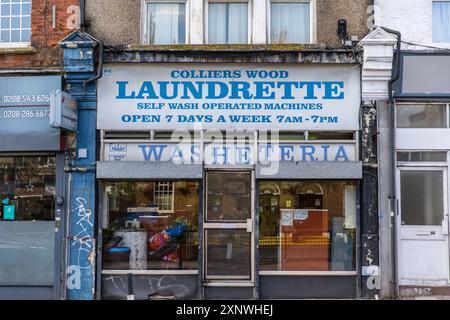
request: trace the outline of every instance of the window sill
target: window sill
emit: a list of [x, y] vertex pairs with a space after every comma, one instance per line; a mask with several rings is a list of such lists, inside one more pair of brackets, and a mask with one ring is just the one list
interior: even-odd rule
[[356, 276], [358, 272], [354, 271], [259, 271], [259, 275], [262, 276]]
[[24, 47], [19, 46], [5, 47], [0, 46], [0, 55], [3, 54], [30, 54], [35, 53], [37, 52], [36, 48], [30, 46]]
[[129, 274], [138, 275], [193, 275], [198, 275], [200, 271], [196, 270], [189, 270], [171, 269], [168, 269], [164, 270], [102, 270], [102, 275], [125, 275]]
[[180, 44], [176, 45], [130, 45], [124, 50], [131, 51], [281, 51], [298, 51], [316, 49], [322, 50], [326, 48], [326, 44]]

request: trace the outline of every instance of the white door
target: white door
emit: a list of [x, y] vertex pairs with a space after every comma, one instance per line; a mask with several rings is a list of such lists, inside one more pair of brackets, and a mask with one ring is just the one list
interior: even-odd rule
[[398, 240], [398, 269], [399, 285], [434, 286], [443, 286], [449, 284], [449, 237], [448, 233], [449, 225], [448, 212], [447, 169], [436, 167], [400, 167], [397, 173], [397, 189], [399, 193], [399, 215], [397, 220]]

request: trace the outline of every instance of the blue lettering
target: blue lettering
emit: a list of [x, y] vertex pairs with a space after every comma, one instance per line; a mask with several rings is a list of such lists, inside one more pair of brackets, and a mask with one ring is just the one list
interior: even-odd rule
[[324, 99], [344, 99], [344, 92], [339, 90], [344, 88], [344, 82], [322, 82], [324, 83], [325, 91]]
[[344, 161], [349, 161], [347, 154], [343, 145], [340, 145], [335, 158], [335, 161], [340, 161], [341, 157]]
[[[315, 161], [314, 154], [316, 150], [314, 146], [310, 145], [303, 145], [299, 147], [302, 149], [302, 161]], [[306, 159], [308, 156], [309, 160]], [[309, 149], [309, 151], [306, 150]]]
[[152, 157], [153, 154], [155, 161], [161, 161], [161, 159], [164, 149], [168, 146], [166, 145], [138, 145], [139, 148], [141, 148], [144, 158], [145, 161], [151, 161]]
[[320, 88], [321, 88], [322, 85], [321, 82], [300, 82], [299, 84], [300, 88], [307, 87], [307, 94], [305, 97], [305, 99], [310, 99], [314, 100], [318, 99], [316, 95], [315, 94], [315, 87]]
[[137, 97], [135, 98], [140, 99], [156, 99], [160, 98], [156, 95], [156, 93], [152, 84], [152, 82], [148, 81], [144, 81], [142, 85], [139, 93]]
[[274, 91], [270, 92], [270, 89], [275, 87], [275, 82], [261, 82], [255, 81], [254, 84], [255, 84], [256, 92], [255, 99], [275, 99], [275, 95]]
[[292, 161], [293, 159], [294, 146], [292, 145], [279, 145], [280, 149], [281, 161]]
[[126, 90], [127, 84], [130, 82], [126, 81], [117, 81], [116, 84], [118, 84], [118, 95], [115, 97], [118, 99], [134, 99], [135, 97], [135, 93], [134, 91], [129, 95], [126, 94]]

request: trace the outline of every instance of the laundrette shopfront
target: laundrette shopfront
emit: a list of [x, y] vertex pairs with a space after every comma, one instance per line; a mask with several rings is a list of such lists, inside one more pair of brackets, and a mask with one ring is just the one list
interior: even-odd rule
[[64, 148], [61, 130], [50, 126], [50, 91], [61, 90], [62, 78], [59, 74], [33, 76], [0, 76], [0, 249], [0, 299], [48, 299], [59, 298], [60, 284], [58, 280], [60, 271], [60, 248], [62, 235], [60, 225], [64, 204], [56, 199], [62, 199], [64, 180]]
[[167, 298], [185, 299], [240, 298], [291, 298], [320, 297], [347, 298], [357, 296], [359, 261], [359, 199], [362, 170], [359, 153], [360, 70], [355, 65], [245, 64], [164, 64], [119, 63], [105, 65], [103, 78], [99, 80], [97, 128], [100, 135], [100, 158], [97, 164], [97, 177], [99, 181], [99, 247], [98, 262], [101, 272], [97, 285], [101, 298], [122, 299], [132, 294], [136, 299]]

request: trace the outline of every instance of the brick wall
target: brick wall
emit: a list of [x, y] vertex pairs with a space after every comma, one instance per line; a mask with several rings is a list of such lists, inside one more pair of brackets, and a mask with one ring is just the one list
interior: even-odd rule
[[[57, 68], [62, 66], [62, 51], [59, 47], [58, 43], [66, 36], [75, 30], [70, 28], [71, 24], [68, 25], [68, 20], [72, 21], [76, 12], [68, 10], [71, 5], [75, 5], [79, 7], [79, 0], [32, 0], [32, 19], [31, 24], [32, 30], [31, 41], [31, 45], [34, 49], [33, 51], [26, 49], [0, 49], [0, 69], [26, 69], [30, 68], [34, 69], [45, 68]], [[56, 29], [52, 28], [52, 6], [56, 4]]]

